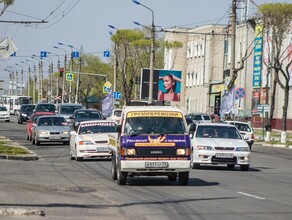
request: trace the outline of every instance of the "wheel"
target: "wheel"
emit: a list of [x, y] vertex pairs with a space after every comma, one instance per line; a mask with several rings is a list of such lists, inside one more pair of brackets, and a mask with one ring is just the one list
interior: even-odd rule
[[180, 172], [179, 175], [179, 184], [182, 185], [187, 185], [188, 184], [189, 176], [189, 172]]
[[234, 169], [235, 165], [233, 164], [227, 164], [227, 168], [232, 169]]
[[83, 157], [76, 157], [78, 156], [75, 157], [76, 161], [82, 161], [83, 159]]
[[127, 181], [127, 172], [122, 172], [119, 165], [118, 167], [117, 165], [117, 181], [118, 185], [125, 185]]
[[242, 171], [248, 171], [249, 169], [249, 165], [240, 165], [241, 172]]
[[39, 146], [41, 142], [39, 141], [35, 141], [36, 146]]
[[73, 156], [71, 151], [70, 153], [70, 160], [74, 160], [75, 158]]
[[176, 181], [177, 177], [177, 173], [173, 174], [168, 175], [168, 180], [171, 181]]
[[5, 120], [5, 122], [10, 122], [10, 118], [9, 120]]
[[35, 141], [36, 140], [32, 139], [32, 144], [35, 145]]
[[196, 163], [193, 163], [192, 168], [195, 169], [199, 169], [200, 168], [200, 164]]
[[116, 162], [116, 158], [114, 154], [112, 157], [111, 171], [111, 175], [113, 180], [117, 180], [117, 175]]

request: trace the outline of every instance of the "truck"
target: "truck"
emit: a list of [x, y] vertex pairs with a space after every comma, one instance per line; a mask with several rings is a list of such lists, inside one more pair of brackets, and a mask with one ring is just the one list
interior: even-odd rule
[[128, 178], [138, 176], [167, 176], [169, 181], [176, 181], [178, 177], [179, 185], [187, 185], [189, 180], [189, 174], [191, 167], [191, 149], [190, 134], [192, 127], [188, 130], [184, 115], [179, 108], [171, 106], [125, 106], [123, 110], [120, 123], [117, 127], [117, 134], [109, 138], [109, 143], [113, 149], [112, 153], [111, 174], [113, 180], [116, 180], [119, 185], [125, 185]]

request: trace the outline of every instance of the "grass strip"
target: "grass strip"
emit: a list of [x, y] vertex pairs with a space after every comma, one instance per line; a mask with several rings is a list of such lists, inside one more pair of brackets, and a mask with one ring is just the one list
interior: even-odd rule
[[15, 146], [8, 145], [7, 142], [1, 142], [0, 140], [0, 154], [13, 155], [18, 155], [29, 154], [30, 152], [25, 149]]

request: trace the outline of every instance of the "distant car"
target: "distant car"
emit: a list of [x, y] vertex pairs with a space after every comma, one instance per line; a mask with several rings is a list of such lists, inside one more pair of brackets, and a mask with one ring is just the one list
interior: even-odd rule
[[49, 103], [38, 103], [38, 105], [37, 103], [33, 112], [51, 112], [56, 113], [56, 108], [55, 104]]
[[77, 109], [79, 110], [75, 110], [73, 116], [68, 117], [72, 120], [72, 124], [71, 128], [72, 130], [76, 130], [77, 126], [81, 123], [79, 122], [85, 121], [96, 120], [103, 119], [102, 114], [100, 111], [91, 109]]
[[35, 107], [35, 105], [33, 104], [23, 104], [25, 105], [21, 105], [20, 109], [17, 115], [17, 118], [18, 124], [22, 124], [23, 122], [27, 122], [32, 114]]
[[33, 125], [32, 136], [32, 144], [40, 145], [43, 142], [49, 143], [50, 142], [61, 142], [65, 145], [69, 145], [70, 137], [70, 129], [66, 120], [63, 116], [51, 115], [47, 115], [43, 116], [40, 116], [37, 120], [37, 121], [36, 125]]
[[193, 150], [192, 157], [192, 168], [199, 168], [199, 166], [203, 164], [207, 165], [218, 164], [227, 164], [227, 167], [233, 169], [235, 165], [239, 165], [242, 171], [248, 171], [250, 164], [250, 151], [249, 146], [244, 140], [236, 127], [233, 125], [221, 123], [201, 123], [197, 124], [194, 124], [195, 127], [195, 131], [191, 138], [192, 146]]
[[121, 119], [122, 109], [113, 109], [111, 113], [107, 119], [115, 121], [118, 123], [119, 123]]
[[64, 116], [69, 124], [73, 123], [72, 122], [72, 120], [68, 117], [72, 116], [75, 110], [81, 109], [84, 107], [80, 104], [70, 103], [60, 103], [58, 104], [57, 105], [56, 110], [56, 114], [58, 114]]
[[211, 123], [212, 121], [212, 119], [210, 115], [209, 114], [199, 113], [191, 113], [186, 116], [194, 121], [192, 122], [194, 123]]
[[0, 120], [2, 120], [6, 122], [10, 122], [10, 111], [5, 107], [7, 106], [0, 106]]
[[36, 124], [36, 122], [38, 118], [39, 117], [45, 115], [53, 115], [56, 113], [50, 112], [36, 112], [32, 114], [29, 119], [26, 125], [26, 139], [30, 141], [32, 141], [32, 134], [33, 124]]
[[225, 121], [225, 123], [231, 124], [236, 126], [237, 128], [240, 132], [246, 142], [247, 142], [251, 149], [254, 142], [254, 134], [253, 130], [249, 124], [245, 122], [235, 121]]
[[112, 154], [112, 150], [109, 146], [109, 140], [108, 133], [115, 133], [117, 125], [115, 121], [109, 120], [95, 120], [93, 121], [85, 121], [81, 122], [76, 131], [71, 131], [70, 144], [70, 158], [73, 159], [75, 158], [78, 161], [85, 159], [100, 158], [111, 158]]

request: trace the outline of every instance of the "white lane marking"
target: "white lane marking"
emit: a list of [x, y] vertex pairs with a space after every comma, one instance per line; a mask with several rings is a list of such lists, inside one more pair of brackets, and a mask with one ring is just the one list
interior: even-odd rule
[[242, 192], [237, 192], [240, 194], [250, 197], [255, 198], [261, 200], [265, 200], [266, 198], [261, 197], [254, 195]]

